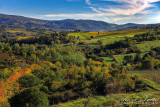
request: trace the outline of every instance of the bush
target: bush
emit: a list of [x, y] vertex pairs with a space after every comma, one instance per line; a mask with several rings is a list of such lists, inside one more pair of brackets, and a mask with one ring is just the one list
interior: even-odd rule
[[154, 64], [153, 59], [149, 59], [151, 60], [144, 60], [142, 63], [142, 69], [153, 69], [154, 68]]
[[20, 93], [14, 96], [10, 99], [10, 103], [11, 107], [27, 107], [25, 106], [30, 107], [47, 107], [49, 106], [49, 102], [47, 97], [45, 93], [38, 90], [40, 89], [37, 88], [31, 88], [27, 89]]

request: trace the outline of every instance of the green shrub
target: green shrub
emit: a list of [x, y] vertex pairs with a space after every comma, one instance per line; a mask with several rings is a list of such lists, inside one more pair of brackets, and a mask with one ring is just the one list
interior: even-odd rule
[[39, 91], [39, 89], [37, 88], [29, 88], [25, 90], [24, 91], [14, 96], [10, 99], [10, 103], [11, 107], [47, 107], [49, 106], [49, 102], [47, 96], [44, 92]]
[[24, 76], [19, 78], [19, 82], [22, 87], [27, 87], [25, 88], [36, 86], [40, 83], [39, 77], [38, 79], [37, 77], [33, 75], [27, 74], [28, 75], [24, 75]]

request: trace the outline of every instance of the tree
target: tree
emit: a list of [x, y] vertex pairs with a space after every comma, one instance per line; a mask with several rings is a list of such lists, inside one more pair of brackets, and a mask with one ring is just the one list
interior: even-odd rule
[[0, 41], [0, 50], [3, 50], [3, 45]]
[[152, 51], [149, 52], [149, 55], [152, 57], [156, 57], [156, 52], [152, 50]]
[[20, 51], [20, 47], [18, 43], [15, 43], [13, 47], [13, 51], [14, 50], [16, 54], [21, 54], [19, 53]]
[[157, 47], [152, 49], [153, 50], [157, 53], [158, 56], [160, 53], [160, 47]]
[[154, 64], [153, 59], [147, 59], [149, 60], [144, 60], [142, 63], [142, 68], [145, 69], [153, 69], [154, 68]]
[[21, 50], [21, 55], [25, 57], [27, 56], [27, 48], [26, 47], [22, 47]]
[[26, 88], [36, 86], [40, 83], [39, 77], [38, 79], [36, 76], [29, 74], [26, 75], [24, 75], [24, 76], [19, 78], [19, 82], [21, 85], [21, 86]]
[[30, 55], [35, 54], [36, 50], [34, 49], [36, 49], [34, 45], [32, 43], [29, 47], [28, 55], [29, 54]]
[[8, 51], [12, 51], [12, 48], [8, 42], [5, 46], [5, 50]]
[[127, 56], [125, 56], [124, 59], [126, 62], [127, 63], [132, 63], [133, 61], [133, 56], [131, 55]]
[[61, 87], [62, 87], [62, 83], [58, 81], [53, 81], [50, 87], [52, 91], [55, 91]]
[[138, 55], [137, 53], [134, 59], [135, 62], [140, 62], [142, 59], [140, 56], [139, 52]]
[[35, 54], [31, 54], [31, 60], [35, 63], [39, 61], [39, 59]]
[[152, 58], [149, 54], [145, 54], [143, 57], [143, 60], [150, 60]]
[[35, 88], [29, 88], [18, 94], [14, 96], [9, 100], [11, 107], [49, 107], [49, 102], [47, 96], [44, 92], [41, 92], [38, 88], [34, 87]]

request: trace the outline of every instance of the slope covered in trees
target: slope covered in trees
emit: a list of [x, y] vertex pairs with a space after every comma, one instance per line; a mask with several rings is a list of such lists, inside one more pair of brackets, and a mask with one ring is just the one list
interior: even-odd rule
[[[144, 30], [122, 31], [120, 32], [79, 32], [78, 36], [73, 34], [68, 34], [68, 32], [54, 32], [42, 35], [37, 36], [33, 36], [26, 38], [22, 37], [2, 39], [0, 42], [0, 106], [22, 107], [27, 107], [25, 106], [34, 107], [46, 107], [60, 103], [66, 102], [72, 100], [76, 100], [80, 98], [86, 98], [98, 96], [104, 96], [112, 94], [117, 94], [140, 93], [159, 90], [159, 85], [158, 80], [150, 76], [141, 74], [142, 76], [132, 74], [127, 71], [132, 70], [133, 73], [135, 69], [136, 70], [148, 70], [159, 69], [160, 65], [159, 54], [159, 47], [151, 47], [148, 52], [141, 50], [137, 45], [147, 42], [145, 41], [151, 42], [152, 41], [159, 40], [159, 28], [156, 29]], [[117, 39], [111, 43], [104, 43], [108, 39], [114, 39], [117, 38]], [[112, 58], [113, 60], [110, 64], [103, 58]], [[119, 55], [121, 59], [121, 64], [117, 56]], [[108, 105], [104, 101], [102, 105]], [[83, 38], [79, 37], [79, 36], [83, 36]], [[115, 37], [113, 38], [113, 34]]]

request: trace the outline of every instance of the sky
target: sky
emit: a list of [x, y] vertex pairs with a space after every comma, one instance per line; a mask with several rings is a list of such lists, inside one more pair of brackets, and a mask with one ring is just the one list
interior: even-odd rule
[[74, 19], [87, 19], [104, 21], [110, 23], [122, 24], [129, 23], [136, 23], [145, 24], [156, 23], [160, 23], [160, 0], [0, 0], [0, 13], [14, 15], [18, 15], [47, 20], [53, 20]]

